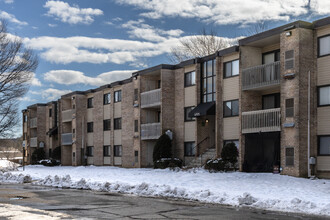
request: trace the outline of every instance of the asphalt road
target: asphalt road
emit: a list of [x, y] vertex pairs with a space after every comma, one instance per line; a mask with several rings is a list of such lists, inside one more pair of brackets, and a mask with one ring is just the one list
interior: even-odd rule
[[50, 188], [52, 187], [33, 186], [28, 184], [20, 185], [9, 185], [0, 185], [0, 219], [74, 219], [237, 219], [241, 220], [256, 219], [278, 219], [282, 220], [303, 219], [325, 219], [311, 216], [306, 216], [295, 214], [290, 214], [271, 212], [245, 208], [237, 208], [194, 202], [154, 198], [150, 198], [102, 192], [97, 192], [82, 190], [64, 189]]

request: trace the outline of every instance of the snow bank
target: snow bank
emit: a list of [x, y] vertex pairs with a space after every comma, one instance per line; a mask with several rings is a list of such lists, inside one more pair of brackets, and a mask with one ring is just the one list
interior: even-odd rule
[[100, 191], [126, 193], [144, 196], [150, 196], [178, 198], [214, 203], [237, 206], [244, 206], [277, 211], [293, 212], [309, 214], [330, 216], [330, 180], [312, 180], [267, 173], [242, 173], [238, 172], [228, 173], [210, 173], [202, 169], [195, 169], [187, 171], [156, 170], [150, 169], [130, 169], [111, 167], [46, 167], [38, 165], [39, 166], [27, 166], [25, 171], [16, 171], [0, 174], [0, 182], [15, 182], [20, 183], [33, 181], [33, 184], [57, 187], [81, 189], [87, 189]]
[[8, 160], [4, 159], [0, 159], [0, 171], [10, 171], [17, 170], [17, 169], [20, 165], [16, 163], [14, 163]]

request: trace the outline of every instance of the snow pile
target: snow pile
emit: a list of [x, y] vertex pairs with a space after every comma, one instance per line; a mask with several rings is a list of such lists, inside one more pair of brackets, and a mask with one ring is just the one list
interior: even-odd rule
[[20, 165], [16, 163], [14, 163], [8, 160], [4, 159], [0, 159], [0, 171], [12, 171], [17, 170], [17, 169]]
[[33, 184], [57, 187], [81, 189], [87, 189], [100, 191], [126, 193], [144, 196], [153, 196], [162, 197], [181, 198], [206, 202], [238, 206], [245, 206], [277, 211], [293, 212], [320, 215], [330, 216], [330, 180], [312, 180], [267, 173], [242, 173], [238, 172], [226, 173], [210, 173], [202, 169], [195, 169], [187, 171], [156, 170], [150, 169], [128, 169], [112, 167], [46, 167], [38, 165], [36, 166], [27, 166], [25, 171], [16, 171], [0, 174], [0, 182], [15, 182], [20, 183], [32, 181]]

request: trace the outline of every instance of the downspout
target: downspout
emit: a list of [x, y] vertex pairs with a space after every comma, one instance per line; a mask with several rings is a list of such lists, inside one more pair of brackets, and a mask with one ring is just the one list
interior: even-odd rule
[[86, 165], [85, 163], [85, 159], [84, 144], [85, 144], [84, 141], [84, 130], [85, 132], [84, 127], [84, 115], [82, 118], [82, 138], [81, 153], [81, 165], [84, 165], [82, 166]]
[[307, 157], [308, 169], [308, 178], [312, 177], [311, 176], [310, 161], [310, 94], [311, 96], [310, 92], [311, 88], [310, 79], [310, 74], [311, 74], [309, 70], [308, 75], [308, 134], [307, 139], [308, 151], [307, 155], [308, 159]]

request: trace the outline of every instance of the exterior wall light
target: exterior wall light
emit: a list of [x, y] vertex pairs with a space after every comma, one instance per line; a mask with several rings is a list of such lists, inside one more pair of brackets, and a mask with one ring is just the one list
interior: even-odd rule
[[284, 34], [288, 37], [292, 35], [292, 33], [293, 32], [289, 31]]

